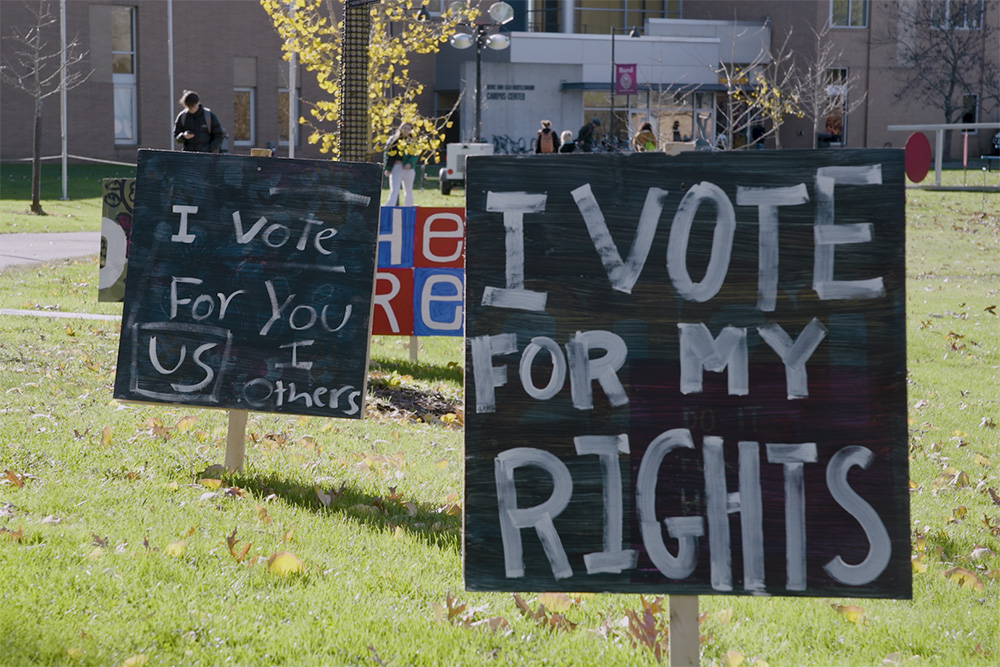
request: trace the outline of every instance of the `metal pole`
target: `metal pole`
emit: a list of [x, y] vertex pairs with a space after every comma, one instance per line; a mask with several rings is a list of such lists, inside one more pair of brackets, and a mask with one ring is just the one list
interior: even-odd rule
[[478, 25], [476, 39], [476, 88], [475, 111], [475, 119], [476, 133], [474, 141], [480, 143], [483, 141], [481, 127], [481, 64], [482, 38], [484, 34], [484, 27]]
[[68, 200], [68, 179], [67, 174], [68, 170], [67, 132], [67, 97], [66, 80], [67, 76], [66, 69], [67, 65], [66, 42], [66, 0], [60, 0], [60, 26], [61, 46], [60, 61], [61, 65], [60, 78], [60, 93], [61, 157], [62, 201]]
[[[297, 83], [297, 69], [298, 63], [297, 52], [292, 50], [289, 62], [288, 121], [288, 158], [295, 158], [295, 150], [297, 126], [297, 97], [296, 93]], [[290, 15], [294, 18], [295, 10], [295, 6], [292, 1], [289, 5]]]
[[173, 135], [174, 122], [173, 107], [175, 95], [174, 80], [174, 50], [173, 27], [173, 0], [167, 0], [167, 20], [168, 42], [168, 81], [169, 97], [168, 112], [169, 116], [168, 121], [168, 127], [170, 128], [171, 136], [168, 146], [172, 150], [176, 150], [177, 144]]
[[609, 130], [609, 135], [612, 140], [615, 136], [615, 103], [616, 83], [615, 60], [615, 29], [612, 25], [611, 32], [611, 81], [610, 94], [611, 116]]

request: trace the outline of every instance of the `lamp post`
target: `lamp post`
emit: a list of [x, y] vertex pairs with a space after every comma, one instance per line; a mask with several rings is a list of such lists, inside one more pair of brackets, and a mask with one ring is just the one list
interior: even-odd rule
[[[609, 134], [611, 141], [617, 142], [615, 134], [615, 99], [617, 94], [618, 82], [615, 59], [615, 39], [616, 29], [613, 25], [611, 28], [611, 77], [610, 100], [611, 114], [609, 130]], [[636, 26], [629, 33], [629, 37], [636, 38], [641, 37], [641, 34]]]
[[487, 12], [493, 23], [462, 24], [472, 29], [472, 33], [459, 32], [453, 35], [450, 40], [451, 45], [458, 49], [465, 49], [475, 46], [476, 50], [475, 126], [474, 142], [482, 142], [481, 104], [481, 56], [483, 48], [489, 48], [495, 50], [503, 50], [509, 47], [510, 39], [505, 35], [494, 33], [490, 35], [490, 30], [510, 22], [514, 16], [514, 9], [505, 2], [500, 1], [492, 4]]

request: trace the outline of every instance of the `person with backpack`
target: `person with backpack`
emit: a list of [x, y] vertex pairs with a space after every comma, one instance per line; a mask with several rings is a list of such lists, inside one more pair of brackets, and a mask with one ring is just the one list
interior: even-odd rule
[[551, 127], [551, 120], [541, 120], [541, 128], [538, 132], [535, 144], [535, 154], [541, 154], [558, 153], [560, 146], [560, 140], [556, 133]]
[[183, 151], [215, 153], [219, 152], [226, 135], [217, 116], [209, 109], [201, 105], [199, 96], [196, 92], [185, 90], [179, 102], [187, 108], [179, 113], [175, 121], [174, 136], [176, 141], [183, 144]]

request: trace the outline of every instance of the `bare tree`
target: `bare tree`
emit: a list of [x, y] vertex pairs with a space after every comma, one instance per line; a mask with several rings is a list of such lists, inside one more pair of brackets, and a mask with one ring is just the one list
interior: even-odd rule
[[76, 69], [87, 53], [79, 51], [79, 41], [75, 38], [65, 44], [65, 59], [62, 44], [50, 45], [51, 27], [59, 21], [58, 15], [52, 11], [52, 3], [41, 0], [35, 6], [25, 3], [34, 18], [30, 26], [12, 26], [9, 35], [3, 39], [12, 41], [15, 45], [12, 59], [5, 58], [0, 65], [0, 80], [9, 85], [28, 94], [34, 101], [32, 184], [31, 213], [45, 215], [40, 203], [40, 161], [42, 100], [63, 90], [69, 90], [84, 82], [91, 73]]
[[800, 66], [791, 86], [797, 98], [802, 115], [812, 122], [813, 148], [817, 147], [820, 129], [826, 130], [828, 122], [843, 123], [849, 114], [863, 104], [868, 93], [862, 89], [858, 77], [853, 75], [843, 76], [843, 70], [835, 66], [842, 55], [842, 51], [835, 51], [835, 45], [829, 37], [830, 27], [827, 23], [820, 31], [813, 29], [815, 50], [811, 57], [800, 54]]
[[[755, 146], [762, 146], [769, 137], [774, 137], [777, 148], [781, 148], [779, 130], [788, 115], [801, 115], [794, 87], [796, 73], [794, 55], [789, 46], [792, 33], [790, 29], [782, 41], [775, 46], [765, 45], [749, 63], [720, 63], [714, 70], [722, 84], [726, 86], [726, 98], [717, 111], [719, 123], [725, 128], [725, 138], [718, 147], [725, 149], [749, 148]], [[745, 31], [736, 36], [742, 38], [750, 35]]]
[[[999, 28], [996, 23], [996, 6], [990, 7], [981, 0], [955, 0], [930, 2], [913, 0], [895, 0], [884, 4], [894, 32], [887, 30], [876, 36], [876, 42], [894, 48], [898, 87], [895, 93], [895, 100], [912, 99], [940, 110], [945, 124], [958, 122], [970, 109], [969, 102], [981, 104], [987, 101], [1000, 102], [1000, 76], [996, 62], [990, 53], [995, 47]], [[950, 155], [951, 135], [949, 131], [945, 136], [944, 155]], [[992, 12], [992, 22], [986, 12]]]

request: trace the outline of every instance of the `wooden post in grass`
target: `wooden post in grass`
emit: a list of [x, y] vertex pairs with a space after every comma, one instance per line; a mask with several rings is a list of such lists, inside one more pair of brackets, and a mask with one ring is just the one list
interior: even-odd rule
[[669, 667], [695, 667], [699, 666], [700, 644], [698, 617], [698, 596], [678, 595], [670, 595], [668, 599], [669, 609]]
[[242, 470], [245, 456], [245, 448], [246, 426], [248, 418], [248, 411], [242, 410], [228, 410], [228, 425], [224, 465], [226, 469], [238, 472]]
[[411, 363], [412, 362], [416, 363], [418, 359], [418, 349], [419, 345], [417, 336], [412, 336], [412, 334], [409, 338], [409, 351]]

